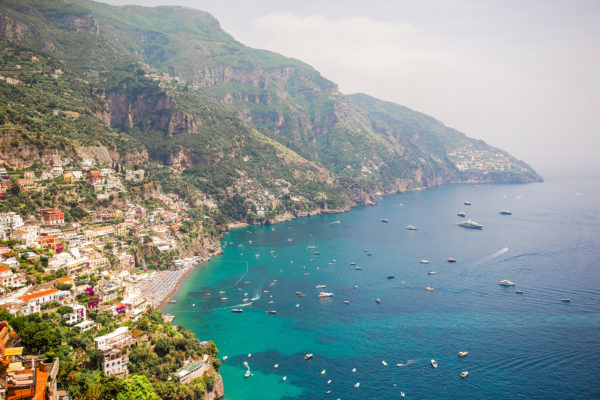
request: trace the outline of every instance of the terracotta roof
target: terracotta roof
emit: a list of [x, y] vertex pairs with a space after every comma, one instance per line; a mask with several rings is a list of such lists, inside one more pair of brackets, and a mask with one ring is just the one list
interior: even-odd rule
[[11, 271], [9, 267], [3, 266], [4, 267], [0, 267], [0, 273], [4, 272]]
[[28, 301], [35, 298], [54, 293], [58, 292], [58, 290], [56, 289], [49, 289], [20, 297], [18, 298], [23, 301]]
[[72, 281], [72, 278], [70, 277], [61, 277], [63, 278], [58, 278], [58, 282], [62, 283], [66, 283]]

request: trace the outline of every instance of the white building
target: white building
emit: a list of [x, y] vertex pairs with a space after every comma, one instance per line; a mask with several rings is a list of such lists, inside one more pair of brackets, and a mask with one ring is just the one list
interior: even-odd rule
[[4, 267], [0, 267], [0, 285], [5, 288], [11, 288], [22, 287], [26, 283], [26, 279], [24, 274], [17, 274], [13, 273], [11, 269], [6, 266], [2, 266]]
[[128, 374], [128, 370], [127, 365], [129, 360], [127, 355], [123, 355], [122, 350], [120, 349], [114, 349], [109, 351], [103, 352], [102, 357], [101, 364], [102, 370], [106, 376], [110, 375], [125, 376]]
[[123, 326], [118, 328], [114, 331], [106, 335], [97, 337], [94, 340], [94, 344], [97, 350], [104, 351], [109, 350], [113, 348], [123, 347], [129, 345], [132, 341], [132, 336], [129, 332], [129, 328], [127, 326]]
[[66, 291], [61, 291], [54, 289], [49, 289], [29, 294], [18, 298], [18, 300], [22, 303], [21, 308], [21, 314], [25, 315], [40, 312], [43, 305], [55, 302], [62, 304], [65, 298], [70, 297], [70, 292]]
[[8, 228], [16, 229], [24, 225], [23, 221], [21, 217], [18, 213], [14, 212], [7, 212], [5, 213], [0, 213], [0, 226], [10, 227]]
[[70, 325], [81, 322], [85, 321], [87, 315], [86, 311], [86, 307], [77, 303], [71, 305], [73, 310], [72, 312], [64, 315], [63, 317], [68, 325]]

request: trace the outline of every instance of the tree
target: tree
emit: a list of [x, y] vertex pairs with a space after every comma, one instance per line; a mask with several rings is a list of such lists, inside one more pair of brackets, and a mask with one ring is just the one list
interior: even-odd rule
[[122, 381], [122, 389], [117, 396], [117, 400], [161, 400], [159, 396], [155, 392], [153, 387], [147, 377], [140, 375], [133, 375]]

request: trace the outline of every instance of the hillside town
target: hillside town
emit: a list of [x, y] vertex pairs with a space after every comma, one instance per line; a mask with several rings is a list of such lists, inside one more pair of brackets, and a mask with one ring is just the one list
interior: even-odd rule
[[[127, 189], [145, 180], [145, 170], [124, 170], [117, 165], [97, 167], [94, 160], [84, 160], [76, 164], [57, 165], [39, 170], [9, 170], [0, 167], [0, 195], [4, 208], [0, 215], [0, 310], [14, 320], [45, 321], [61, 326], [69, 341], [74, 337], [85, 337], [88, 341], [87, 348], [97, 351], [99, 356], [96, 366], [105, 376], [127, 377], [140, 366], [130, 366], [131, 349], [154, 345], [160, 336], [143, 326], [157, 326], [161, 329], [171, 329], [172, 316], [160, 314], [159, 309], [174, 293], [182, 279], [193, 267], [217, 252], [219, 248], [198, 248], [196, 254], [190, 254], [184, 242], [190, 239], [180, 231], [182, 226], [190, 227], [187, 214], [188, 204], [175, 195], [159, 192], [148, 201], [134, 202]], [[0, 371], [0, 397], [6, 399], [73, 399], [68, 386], [57, 387], [60, 359], [51, 355], [34, 355], [23, 344], [23, 340], [6, 320], [0, 323], [0, 360], [7, 368]], [[185, 358], [173, 364], [171, 376], [183, 384], [208, 375], [215, 370], [209, 357], [216, 355], [216, 348], [210, 342], [200, 342], [201, 348], [185, 349]], [[51, 199], [56, 206], [33, 209], [22, 203], [7, 211], [7, 204], [25, 196], [29, 199]]]

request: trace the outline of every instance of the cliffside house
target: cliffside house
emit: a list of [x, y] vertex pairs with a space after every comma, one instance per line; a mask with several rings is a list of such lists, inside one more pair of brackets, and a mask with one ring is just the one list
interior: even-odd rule
[[108, 376], [113, 375], [120, 377], [124, 377], [128, 375], [128, 370], [127, 365], [129, 360], [128, 356], [123, 354], [122, 349], [113, 349], [102, 352], [101, 367], [104, 374]]
[[21, 308], [20, 313], [23, 315], [28, 315], [34, 313], [40, 312], [43, 305], [56, 302], [62, 305], [64, 299], [70, 296], [70, 292], [66, 291], [60, 291], [56, 289], [48, 289], [41, 291], [32, 293], [18, 298], [21, 303]]
[[26, 283], [26, 279], [24, 274], [15, 274], [10, 268], [6, 266], [2, 266], [0, 269], [0, 285], [5, 288], [13, 288], [22, 287]]
[[132, 341], [132, 336], [127, 326], [123, 326], [118, 328], [114, 331], [106, 335], [94, 338], [94, 344], [96, 349], [100, 351], [107, 351], [116, 348], [121, 348], [129, 345]]
[[16, 182], [19, 187], [20, 190], [24, 192], [36, 189], [37, 185], [37, 183], [32, 179], [17, 179]]
[[41, 211], [44, 223], [50, 225], [64, 224], [64, 214], [61, 209], [55, 208], [51, 208], [53, 209], [45, 209]]

